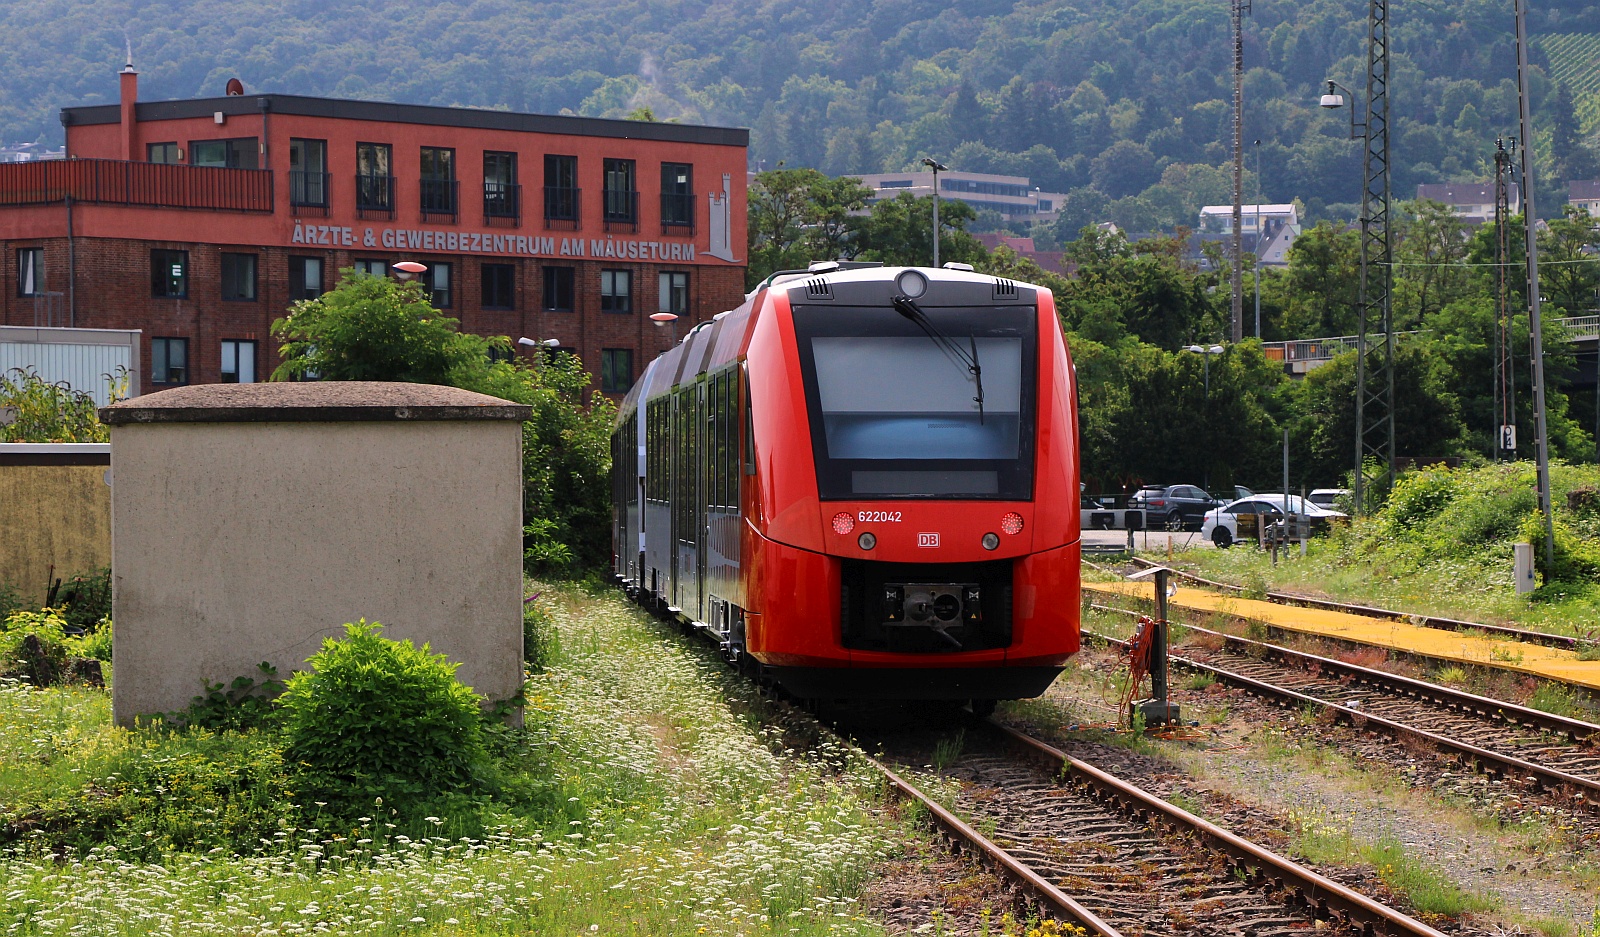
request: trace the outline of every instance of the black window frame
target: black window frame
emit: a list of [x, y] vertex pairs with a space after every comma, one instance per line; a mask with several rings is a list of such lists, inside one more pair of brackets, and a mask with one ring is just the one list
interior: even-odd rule
[[[453, 304], [454, 265], [450, 262], [433, 262], [420, 276], [421, 284], [434, 308], [443, 310], [451, 308]], [[442, 271], [444, 283], [443, 287], [438, 287], [439, 275]]]
[[[288, 280], [289, 300], [294, 301], [314, 299], [326, 292], [324, 286], [326, 275], [326, 258], [321, 256], [291, 255], [288, 259]], [[315, 288], [308, 286], [305, 266], [308, 261], [317, 264], [318, 275]]]
[[456, 151], [455, 147], [423, 146], [419, 148], [419, 208], [424, 217], [455, 216], [458, 212], [456, 164]]
[[[393, 144], [356, 141], [356, 207], [359, 212], [387, 213], [392, 219], [395, 203]], [[374, 163], [382, 163], [382, 172], [373, 171]], [[364, 157], [369, 168], [363, 170]]]
[[[161, 298], [186, 299], [189, 295], [190, 268], [188, 251], [176, 249], [151, 249], [151, 277], [152, 297]], [[170, 271], [174, 264], [180, 266], [182, 272], [174, 276]]]
[[496, 310], [514, 310], [516, 306], [516, 265], [507, 263], [485, 263], [480, 264], [480, 308]]
[[484, 150], [483, 155], [483, 205], [485, 218], [520, 218], [520, 194], [518, 154], [512, 151]]
[[[600, 270], [600, 311], [619, 314], [629, 314], [633, 312], [632, 296], [633, 292], [633, 271], [628, 269], [613, 269], [609, 268]], [[627, 278], [627, 288], [619, 293], [615, 291], [615, 278], [618, 274]], [[611, 278], [613, 292], [608, 294], [606, 290], [608, 274]]]
[[[253, 339], [222, 339], [219, 344], [219, 383], [259, 383], [259, 343]], [[246, 358], [242, 353], [247, 345], [251, 380], [243, 381], [239, 379], [239, 364]], [[226, 368], [228, 345], [234, 346], [235, 369], [232, 380], [229, 380], [229, 373]]]
[[[146, 162], [154, 164], [174, 165], [183, 163], [182, 151], [176, 141], [166, 141], [146, 144]], [[154, 158], [159, 151], [163, 157], [162, 159]]]
[[[149, 384], [167, 387], [184, 386], [191, 382], [192, 370], [188, 363], [189, 358], [188, 351], [189, 341], [188, 337], [164, 336], [156, 336], [151, 338], [151, 351], [149, 371], [150, 377]], [[169, 380], [173, 370], [171, 364], [173, 347], [179, 349], [182, 362], [178, 369], [182, 372], [179, 380]]]
[[581, 189], [578, 183], [578, 157], [574, 155], [556, 154], [546, 154], [544, 173], [544, 218], [547, 223], [555, 222], [579, 226], [581, 214]]
[[[390, 277], [392, 268], [387, 260], [376, 258], [357, 258], [352, 261], [352, 267], [357, 273], [375, 276]], [[376, 264], [376, 273], [373, 269]]]
[[[254, 302], [258, 300], [259, 266], [260, 255], [254, 253], [232, 252], [222, 252], [220, 260], [220, 290], [222, 300], [232, 302]], [[243, 268], [248, 268], [246, 277]]]
[[[667, 229], [684, 228], [691, 232], [695, 230], [695, 202], [693, 188], [693, 163], [663, 162], [661, 166], [661, 222], [665, 233], [669, 233]], [[681, 172], [684, 178], [680, 183], [678, 177]]]
[[554, 265], [542, 267], [542, 311], [551, 312], [576, 312], [576, 267]]
[[[681, 316], [689, 315], [691, 277], [688, 271], [662, 270], [658, 275], [658, 312], [666, 312]], [[681, 308], [678, 302], [679, 294], [678, 278], [682, 278], [681, 293]], [[667, 298], [665, 303], [660, 301]], [[671, 286], [666, 285], [670, 282]]]
[[[45, 249], [41, 246], [20, 247], [16, 251], [16, 296], [24, 298], [31, 298], [45, 295], [48, 291], [45, 285]], [[27, 278], [27, 271], [31, 268], [33, 273], [34, 287], [33, 291], [26, 291], [23, 286]]]
[[[187, 157], [188, 164], [194, 166], [203, 166], [197, 161], [200, 148], [214, 144], [221, 144], [224, 148], [223, 166], [212, 168], [258, 169], [260, 164], [260, 138], [255, 136], [248, 137], [216, 138], [189, 141]], [[249, 154], [248, 161], [242, 158], [245, 153]], [[243, 146], [247, 140], [249, 145]]]
[[608, 230], [613, 226], [636, 228], [638, 219], [637, 200], [637, 160], [618, 158], [604, 158], [602, 164], [602, 218]]
[[[324, 139], [291, 137], [289, 143], [290, 206], [325, 208], [329, 207], [330, 175], [328, 168], [328, 141]], [[320, 154], [317, 167], [310, 166], [308, 156], [314, 151]], [[297, 169], [296, 156], [298, 150], [299, 164]]]
[[[635, 380], [633, 366], [634, 348], [601, 348], [599, 376], [602, 393], [612, 394], [626, 394], [631, 388]], [[619, 355], [626, 364], [627, 377], [625, 382], [617, 382], [617, 362]]]

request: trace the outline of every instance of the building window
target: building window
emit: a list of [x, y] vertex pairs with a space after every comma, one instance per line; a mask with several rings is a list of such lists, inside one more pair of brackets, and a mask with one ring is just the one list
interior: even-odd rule
[[357, 209], [365, 211], [392, 212], [393, 178], [391, 171], [391, 148], [388, 144], [357, 143]]
[[190, 163], [195, 166], [252, 169], [258, 168], [259, 145], [256, 137], [220, 140], [190, 141]]
[[631, 388], [633, 381], [633, 349], [604, 348], [601, 352], [601, 388], [604, 393], [621, 394], [625, 393]]
[[299, 257], [291, 256], [289, 260], [289, 298], [294, 301], [318, 298], [323, 292], [323, 259], [316, 257]]
[[388, 277], [388, 264], [385, 260], [371, 259], [357, 259], [354, 264], [356, 273], [379, 277]]
[[327, 144], [325, 140], [291, 138], [289, 151], [290, 199], [292, 206], [326, 207], [328, 203], [328, 179], [326, 155]]
[[635, 161], [623, 159], [604, 159], [603, 164], [603, 217], [607, 224], [633, 225], [636, 221]]
[[421, 147], [421, 210], [424, 215], [456, 215], [456, 205], [457, 187], [454, 162], [455, 150], [451, 148]]
[[692, 229], [694, 224], [694, 197], [692, 189], [692, 165], [684, 163], [663, 163], [661, 167], [661, 218], [663, 226], [687, 227]]
[[151, 163], [170, 164], [182, 163], [181, 152], [176, 142], [147, 144], [147, 161]]
[[188, 340], [184, 338], [152, 338], [151, 345], [150, 380], [152, 384], [170, 385], [179, 385], [188, 383], [187, 352]]
[[452, 304], [452, 265], [448, 263], [433, 263], [421, 276], [421, 281], [425, 291], [429, 294], [433, 306], [438, 309], [449, 309]]
[[220, 379], [221, 383], [256, 383], [256, 363], [257, 345], [256, 341], [232, 340], [223, 340], [221, 344], [221, 358]]
[[514, 309], [514, 291], [515, 265], [486, 263], [481, 265], [481, 307], [488, 309]]
[[187, 297], [187, 278], [188, 252], [179, 250], [151, 250], [152, 295], [156, 297], [183, 298]]
[[576, 223], [579, 219], [580, 193], [577, 183], [577, 156], [545, 155], [545, 217], [547, 221], [560, 221]]
[[222, 299], [234, 301], [253, 301], [257, 298], [256, 279], [258, 257], [254, 254], [223, 253], [221, 259]]
[[17, 251], [18, 265], [17, 295], [23, 297], [39, 296], [45, 292], [44, 249], [37, 247], [32, 248], [22, 248]]
[[689, 296], [689, 274], [685, 272], [661, 272], [659, 276], [659, 312], [666, 312], [682, 316], [688, 314]]
[[601, 311], [627, 313], [632, 311], [631, 300], [631, 272], [626, 270], [602, 270], [601, 275]]
[[516, 153], [487, 151], [484, 154], [484, 213], [486, 218], [520, 218], [520, 187], [517, 183], [517, 157]]
[[542, 272], [543, 276], [543, 310], [548, 311], [570, 312], [575, 310], [575, 270], [571, 267], [544, 267]]

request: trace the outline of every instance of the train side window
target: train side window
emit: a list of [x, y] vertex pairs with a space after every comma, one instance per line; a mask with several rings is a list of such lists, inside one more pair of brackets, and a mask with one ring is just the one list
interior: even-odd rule
[[714, 468], [716, 500], [717, 505], [726, 507], [729, 503], [727, 496], [727, 482], [726, 463], [728, 412], [727, 401], [727, 373], [723, 372], [717, 376], [714, 388], [715, 395], [716, 445], [714, 452]]
[[756, 464], [753, 434], [753, 422], [752, 409], [750, 404], [748, 372], [742, 372], [740, 400], [744, 435], [743, 456], [743, 475], [752, 475], [756, 474]]

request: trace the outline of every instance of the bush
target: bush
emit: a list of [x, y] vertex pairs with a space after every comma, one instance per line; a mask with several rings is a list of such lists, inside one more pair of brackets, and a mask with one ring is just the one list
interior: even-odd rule
[[109, 568], [102, 568], [95, 571], [76, 575], [62, 585], [60, 592], [49, 604], [60, 609], [69, 626], [69, 630], [86, 632], [96, 629], [100, 622], [111, 615], [111, 572]]
[[550, 666], [559, 651], [558, 636], [555, 626], [549, 615], [537, 602], [539, 594], [535, 593], [524, 602], [524, 660], [531, 672], [542, 673]]
[[376, 796], [388, 802], [413, 801], [441, 792], [467, 791], [481, 785], [488, 767], [479, 697], [454, 677], [458, 665], [407, 642], [382, 638], [381, 625], [364, 620], [347, 625], [344, 640], [329, 638], [308, 662], [313, 669], [292, 675], [282, 698], [288, 755], [307, 768], [304, 786], [345, 808], [371, 804]]
[[[58, 682], [66, 672], [71, 655], [65, 621], [56, 610], [45, 609], [38, 611], [20, 611], [10, 614], [0, 628], [0, 676], [20, 676], [37, 686], [47, 686]], [[35, 642], [28, 642], [31, 635]]]

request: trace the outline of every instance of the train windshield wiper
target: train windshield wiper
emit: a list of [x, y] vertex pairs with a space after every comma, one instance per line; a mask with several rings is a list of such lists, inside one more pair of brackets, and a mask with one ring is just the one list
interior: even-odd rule
[[969, 349], [965, 349], [937, 328], [913, 299], [903, 294], [897, 294], [891, 298], [891, 303], [897, 312], [918, 326], [952, 362], [972, 374], [976, 387], [976, 395], [973, 399], [978, 408], [981, 426], [984, 422], [984, 396], [979, 358], [974, 335], [969, 335]]

